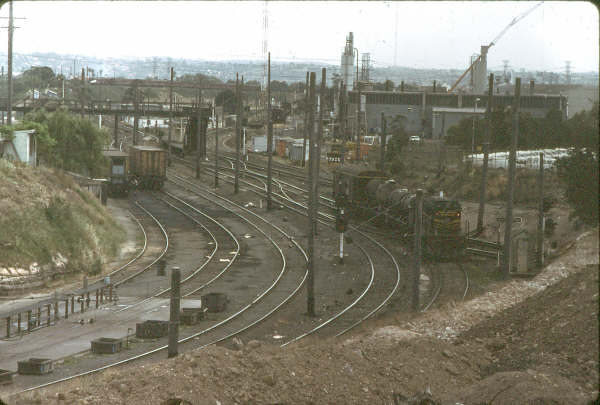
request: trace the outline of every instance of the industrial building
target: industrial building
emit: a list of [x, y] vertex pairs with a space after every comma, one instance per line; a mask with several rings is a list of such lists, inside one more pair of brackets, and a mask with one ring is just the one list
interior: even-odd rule
[[[426, 138], [438, 139], [446, 136], [448, 128], [456, 124], [464, 118], [483, 117], [487, 104], [488, 94], [435, 93], [422, 91], [418, 92], [361, 91], [363, 103], [361, 119], [361, 125], [364, 133], [375, 132], [382, 126], [380, 115], [384, 114], [388, 123], [398, 115], [404, 116], [403, 122], [406, 130], [410, 135], [416, 135]], [[535, 117], [544, 117], [550, 110], [555, 109], [562, 112], [563, 120], [568, 117], [567, 95], [560, 95], [531, 94], [521, 96], [521, 111], [528, 113]], [[349, 122], [353, 132], [356, 121], [358, 91], [350, 91], [348, 108]], [[511, 106], [515, 98], [511, 95], [499, 95], [494, 95], [494, 106]]]

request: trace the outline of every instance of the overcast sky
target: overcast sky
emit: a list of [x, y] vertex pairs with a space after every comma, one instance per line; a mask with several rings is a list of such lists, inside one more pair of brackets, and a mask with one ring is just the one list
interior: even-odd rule
[[[490, 43], [513, 19], [538, 3], [525, 1], [467, 2], [392, 2], [386, 1], [352, 2], [268, 1], [268, 47], [274, 61], [313, 60], [339, 64], [348, 31], [354, 31], [355, 46], [360, 53], [370, 52], [373, 66], [394, 65], [396, 48], [396, 65], [419, 68], [466, 68], [471, 55], [480, 51], [480, 46]], [[106, 56], [167, 57], [212, 60], [260, 59], [263, 39], [263, 10], [265, 2], [233, 1], [101, 2], [18, 1], [14, 3], [14, 16], [27, 18], [16, 22], [14, 53], [45, 52]], [[488, 54], [488, 68], [499, 70], [506, 59], [512, 67], [536, 70], [564, 71], [565, 61], [571, 61], [572, 71], [598, 71], [599, 45], [598, 11], [590, 2], [546, 2], [506, 32]], [[1, 49], [7, 50], [7, 29], [0, 33]], [[8, 17], [8, 4], [0, 8], [0, 17]]]

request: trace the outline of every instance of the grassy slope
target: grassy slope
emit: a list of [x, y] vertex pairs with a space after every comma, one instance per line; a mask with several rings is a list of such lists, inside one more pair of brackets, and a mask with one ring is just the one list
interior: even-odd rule
[[52, 262], [52, 258], [59, 253], [68, 259], [67, 271], [98, 271], [101, 264], [108, 258], [115, 255], [124, 237], [124, 231], [94, 197], [86, 191], [81, 190], [68, 176], [60, 172], [45, 168], [35, 168], [15, 166], [0, 158], [0, 258], [0, 267], [21, 267], [28, 268], [34, 261], [42, 266]]

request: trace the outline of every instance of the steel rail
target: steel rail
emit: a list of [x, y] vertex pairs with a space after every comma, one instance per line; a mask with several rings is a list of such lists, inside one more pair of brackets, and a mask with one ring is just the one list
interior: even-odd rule
[[[108, 276], [112, 276], [117, 273], [121, 271], [137, 260], [143, 255], [147, 248], [147, 234], [143, 226], [140, 221], [132, 212], [128, 210], [128, 211], [137, 223], [141, 230], [144, 237], [144, 244], [140, 252], [133, 258], [128, 262], [119, 268], [107, 274]], [[101, 279], [96, 280], [100, 281]]]
[[341, 311], [321, 324], [310, 330], [280, 345], [280, 347], [284, 347], [316, 332], [327, 325], [346, 313], [354, 307], [357, 303], [363, 299], [363, 298], [373, 285], [375, 274], [375, 269], [372, 258], [364, 248], [357, 243], [358, 248], [363, 252], [368, 261], [370, 266], [371, 276], [368, 284], [359, 296], [350, 304]]
[[[385, 252], [391, 259], [396, 270], [396, 281], [391, 291], [380, 304], [357, 322], [335, 336], [340, 336], [352, 329], [369, 318], [381, 309], [385, 305], [386, 305], [393, 296], [397, 290], [401, 279], [400, 267], [396, 260], [389, 250], [370, 236], [360, 231], [356, 227], [351, 227], [351, 230], [366, 238]], [[276, 193], [272, 194], [302, 208], [307, 210], [307, 206], [293, 200], [288, 199]], [[335, 218], [334, 217], [325, 213], [319, 212], [319, 215], [331, 220]], [[303, 212], [292, 208], [284, 204], [285, 207], [302, 215], [307, 215]], [[329, 226], [333, 225], [324, 222], [320, 220], [320, 222]], [[244, 182], [248, 185], [255, 186], [246, 182]], [[250, 190], [255, 192], [254, 190]]]
[[[182, 297], [186, 297], [195, 293], [205, 288], [223, 275], [233, 264], [238, 257], [241, 249], [239, 241], [233, 234], [233, 233], [222, 224], [176, 196], [170, 193], [164, 191], [162, 192], [175, 200], [185, 205], [194, 211], [215, 223], [218, 226], [226, 232], [232, 239], [235, 243], [236, 247], [234, 255], [223, 269], [215, 276], [204, 284], [188, 293], [182, 294]], [[181, 280], [182, 283], [188, 281], [206, 266], [213, 257], [217, 250], [217, 245], [210, 256], [209, 260], [205, 261], [199, 268], [187, 277]], [[192, 217], [184, 213], [174, 206], [172, 207], [176, 209], [204, 228], [213, 238], [215, 245], [219, 244], [213, 234], [207, 228]], [[164, 293], [170, 291], [170, 288], [162, 292]]]
[[130, 280], [135, 277], [144, 272], [152, 266], [161, 259], [166, 253], [169, 247], [169, 238], [167, 233], [165, 229], [161, 223], [148, 211], [137, 201], [134, 203], [139, 207], [151, 217], [157, 224], [161, 230], [165, 238], [165, 246], [162, 251], [160, 255], [156, 258], [148, 265], [141, 270], [119, 281], [115, 282], [115, 286], [118, 286]]
[[[380, 304], [357, 322], [336, 335], [337, 336], [344, 334], [369, 318], [381, 309], [385, 305], [386, 305], [395, 293], [400, 283], [401, 275], [399, 266], [396, 260], [389, 250], [370, 236], [360, 231], [356, 227], [351, 227], [351, 229], [366, 238], [385, 252], [393, 261], [396, 272], [396, 281], [392, 290]], [[274, 193], [275, 196], [283, 199], [295, 205], [302, 207], [303, 209], [307, 209], [306, 205], [280, 195]], [[319, 212], [318, 214], [330, 220], [334, 219], [334, 217], [325, 213]], [[302, 215], [306, 215], [305, 213], [294, 209], [284, 204], [285, 207]], [[331, 226], [330, 224], [319, 221], [325, 224]], [[337, 318], [339, 314], [334, 317]]]
[[[36, 386], [20, 391], [20, 393], [28, 392], [71, 380], [77, 378], [97, 373], [104, 370], [131, 362], [140, 359], [167, 349], [169, 345], [165, 345], [160, 347], [132, 357], [91, 370]], [[271, 286], [241, 310], [220, 322], [203, 331], [191, 335], [178, 341], [178, 343], [183, 343], [202, 335], [228, 322], [241, 314], [254, 305], [275, 287], [281, 278], [286, 266], [283, 251], [277, 245], [274, 240], [262, 231], [263, 235], [269, 239], [279, 251], [284, 263], [282, 271]], [[265, 315], [249, 325], [235, 332], [200, 347], [203, 348], [234, 336], [241, 333], [265, 319], [290, 300], [299, 290], [303, 286], [308, 274], [307, 267], [304, 276], [304, 277], [292, 293], [283, 301]], [[308, 257], [306, 253], [294, 239], [280, 228], [249, 210], [208, 190], [203, 190], [255, 216], [276, 229], [290, 240], [302, 253], [306, 261], [308, 261]], [[230, 209], [228, 210], [250, 224], [252, 224], [249, 220]], [[178, 176], [175, 176], [181, 178], [181, 181], [189, 183], [198, 188], [200, 187]], [[196, 194], [214, 203], [215, 201], [203, 196], [196, 192]], [[261, 231], [258, 226], [254, 225], [257, 230]], [[189, 188], [182, 187], [190, 192]], [[222, 207], [227, 209], [226, 207], [218, 203]]]

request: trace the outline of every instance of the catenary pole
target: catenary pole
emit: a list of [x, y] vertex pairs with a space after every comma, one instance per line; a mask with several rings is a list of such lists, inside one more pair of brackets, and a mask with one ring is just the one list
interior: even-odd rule
[[509, 178], [505, 220], [504, 251], [504, 260], [502, 274], [504, 278], [508, 278], [510, 273], [512, 261], [512, 233], [513, 211], [514, 188], [516, 169], [516, 152], [519, 133], [520, 88], [521, 86], [521, 78], [516, 78], [515, 84], [513, 110], [513, 120], [511, 142], [509, 160], [509, 170], [508, 174]]
[[234, 194], [237, 194], [239, 191], [239, 174], [240, 170], [239, 166], [240, 156], [240, 140], [241, 122], [240, 124], [241, 117], [240, 96], [239, 75], [240, 74], [236, 73], [236, 122], [235, 127], [236, 157], [235, 166], [234, 189]]
[[412, 307], [415, 312], [419, 310], [420, 304], [419, 290], [420, 284], [421, 249], [421, 234], [422, 216], [423, 194], [423, 189], [418, 189], [416, 193], [415, 204], [413, 208], [414, 212], [414, 234], [413, 263], [413, 278], [412, 301]]
[[538, 267], [542, 267], [544, 264], [544, 253], [543, 249], [544, 241], [544, 228], [545, 224], [544, 215], [544, 155], [541, 151], [539, 155], [540, 168], [539, 166], [538, 189], [538, 215], [537, 238], [537, 247], [536, 251], [537, 255], [537, 263]]
[[201, 144], [201, 125], [202, 121], [201, 112], [201, 94], [199, 89], [197, 93], [198, 103], [197, 123], [196, 140], [196, 178], [199, 179], [200, 177], [200, 166]]
[[304, 126], [302, 156], [302, 167], [305, 167], [306, 159], [305, 160], [306, 152], [307, 139], [309, 135], [309, 95], [309, 72], [307, 72], [306, 75], [305, 98], [305, 107], [304, 122]]
[[219, 145], [218, 130], [219, 118], [217, 114], [215, 114], [215, 159], [214, 157], [215, 163], [214, 162], [215, 167], [214, 172], [215, 172], [214, 185], [215, 188], [217, 188], [219, 184], [219, 169], [218, 171], [219, 166], [218, 162], [219, 158], [219, 151], [218, 153]]
[[267, 178], [267, 210], [272, 210], [272, 158], [273, 132], [272, 111], [271, 88], [271, 74], [270, 51], [268, 54], [268, 66], [267, 101], [267, 152], [268, 157]]
[[387, 125], [386, 119], [383, 112], [381, 114], [381, 121], [382, 125], [381, 129], [380, 150], [380, 171], [384, 171], [385, 154], [386, 138], [386, 123]]
[[325, 106], [326, 90], [326, 68], [322, 68], [322, 72], [320, 92], [319, 113], [319, 120], [317, 137], [314, 148], [315, 148], [315, 158], [309, 161], [314, 165], [313, 173], [314, 171], [314, 202], [313, 207], [314, 211], [313, 215], [314, 221], [315, 236], [318, 234], [318, 221], [316, 220], [318, 217], [318, 211], [320, 203], [319, 192], [320, 163], [321, 159], [321, 145], [323, 138], [323, 122]]
[[342, 142], [341, 147], [340, 165], [344, 165], [345, 157], [346, 136], [347, 126], [347, 119], [346, 96], [346, 84], [342, 82], [341, 84], [340, 105], [339, 109], [340, 119], [340, 137]]
[[[308, 265], [307, 288], [307, 312], [309, 316], [314, 317], [315, 313], [314, 282], [315, 262], [314, 223], [315, 220], [314, 215], [314, 165], [311, 163], [315, 160], [314, 135], [314, 128], [311, 124], [309, 132], [310, 137], [309, 154], [309, 206], [308, 213], [309, 217], [308, 236], [308, 252], [309, 260]], [[315, 90], [315, 73], [311, 71], [310, 76], [309, 103], [308, 104], [309, 115], [308, 113], [310, 123], [314, 122]]]
[[13, 92], [12, 74], [13, 66], [13, 35], [14, 31], [13, 10], [13, 3], [11, 0], [9, 3], [9, 17], [8, 40], [8, 75], [7, 79], [8, 93], [7, 124], [8, 126], [12, 125], [12, 114]]
[[173, 116], [172, 112], [173, 108], [173, 90], [174, 70], [172, 66], [170, 69], [170, 75], [169, 98], [169, 117], [168, 134], [167, 157], [167, 162], [170, 167], [171, 164], [171, 146], [172, 126]]
[[489, 154], [489, 150], [492, 128], [493, 91], [494, 76], [493, 73], [489, 75], [488, 92], [488, 99], [486, 111], [486, 126], [483, 144], [483, 156], [482, 175], [480, 187], [480, 198], [477, 222], [477, 233], [480, 234], [483, 230], [483, 225], [486, 197], [485, 199]]

